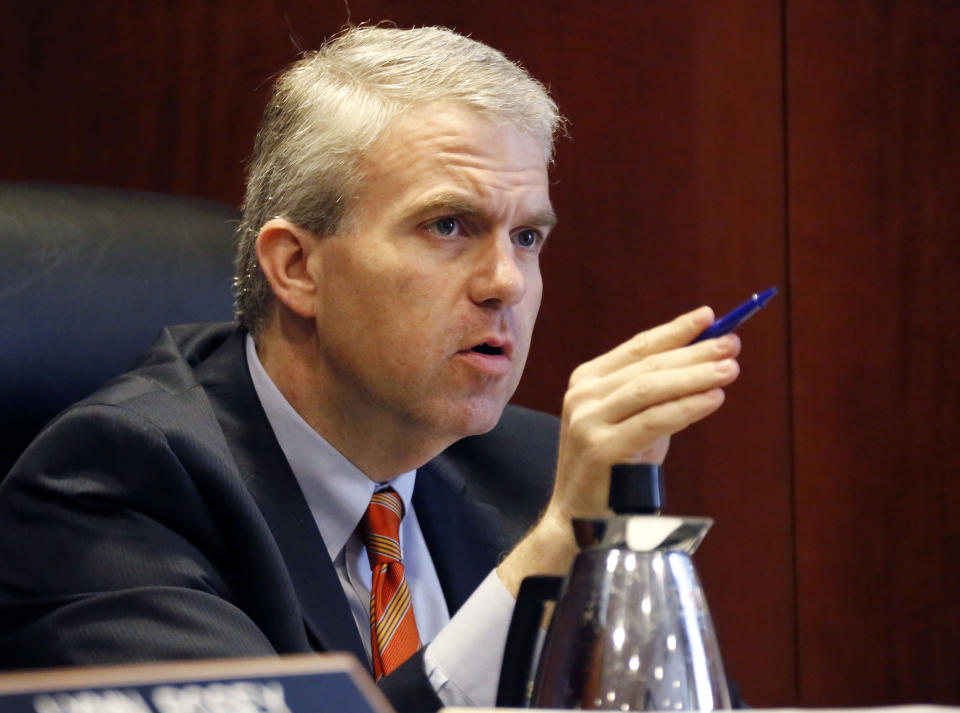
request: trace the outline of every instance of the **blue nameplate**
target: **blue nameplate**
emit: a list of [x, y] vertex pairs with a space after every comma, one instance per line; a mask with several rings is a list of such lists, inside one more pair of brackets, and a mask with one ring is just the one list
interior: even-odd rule
[[126, 666], [45, 670], [0, 675], [0, 713], [318, 713], [324, 711], [339, 713], [394, 713], [392, 708], [367, 673], [353, 657], [341, 653], [270, 658], [185, 662]]

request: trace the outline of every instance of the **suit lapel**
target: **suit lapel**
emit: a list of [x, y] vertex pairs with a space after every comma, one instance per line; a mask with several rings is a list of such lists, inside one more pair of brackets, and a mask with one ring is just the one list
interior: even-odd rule
[[462, 473], [442, 454], [418, 471], [413, 500], [419, 523], [436, 569], [450, 613], [454, 614], [495, 566], [509, 547], [497, 508], [470, 499]]
[[265, 517], [283, 556], [297, 594], [308, 631], [322, 650], [353, 652], [361, 662], [367, 658], [342, 587], [305, 499], [267, 420], [252, 384], [245, 358], [245, 333], [237, 329], [224, 344], [197, 368], [197, 378], [206, 391], [245, 484]]

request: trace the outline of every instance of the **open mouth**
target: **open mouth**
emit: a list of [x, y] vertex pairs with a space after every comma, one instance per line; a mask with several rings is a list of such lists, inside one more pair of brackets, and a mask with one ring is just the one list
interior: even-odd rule
[[503, 355], [504, 352], [502, 347], [490, 345], [491, 344], [485, 342], [472, 348], [471, 351], [477, 352], [486, 355]]
[[478, 343], [459, 352], [461, 356], [465, 358], [465, 363], [478, 372], [484, 374], [501, 377], [511, 372], [513, 368], [512, 359], [513, 345], [511, 341], [495, 337], [491, 337], [485, 341]]

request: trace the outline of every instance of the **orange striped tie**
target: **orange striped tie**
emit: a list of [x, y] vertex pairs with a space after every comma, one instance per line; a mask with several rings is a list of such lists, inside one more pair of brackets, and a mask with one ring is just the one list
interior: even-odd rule
[[409, 591], [405, 578], [399, 541], [399, 528], [403, 513], [403, 501], [391, 487], [373, 494], [362, 524], [362, 532], [372, 572], [370, 609], [372, 658], [375, 680], [389, 673], [421, 648]]

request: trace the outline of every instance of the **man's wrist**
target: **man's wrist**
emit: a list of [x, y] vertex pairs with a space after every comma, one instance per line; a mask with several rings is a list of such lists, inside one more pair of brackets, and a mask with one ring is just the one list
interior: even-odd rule
[[497, 574], [504, 586], [514, 598], [518, 595], [520, 584], [526, 576], [541, 574], [562, 575], [568, 572], [574, 557], [579, 551], [574, 538], [571, 522], [548, 508], [539, 521], [516, 546], [497, 568]]

